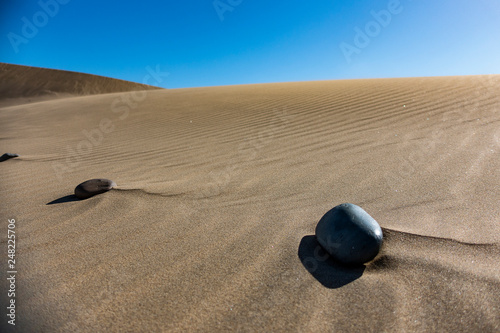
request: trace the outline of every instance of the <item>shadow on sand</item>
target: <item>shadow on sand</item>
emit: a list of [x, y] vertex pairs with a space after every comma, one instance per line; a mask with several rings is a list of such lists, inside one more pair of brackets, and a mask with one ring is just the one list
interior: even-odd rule
[[334, 261], [329, 254], [328, 255], [318, 242], [315, 235], [307, 235], [302, 238], [298, 250], [298, 256], [304, 266], [314, 278], [320, 282], [325, 287], [333, 289], [339, 288], [352, 282], [361, 277], [365, 269], [365, 265], [353, 266], [348, 266], [342, 265]]
[[76, 201], [82, 201], [75, 196], [76, 195], [66, 195], [66, 196], [59, 198], [48, 203], [45, 205], [50, 205], [64, 203]]
[[17, 157], [19, 157], [19, 155], [17, 154], [6, 153], [1, 156], [0, 157], [0, 162], [3, 162], [10, 159]]

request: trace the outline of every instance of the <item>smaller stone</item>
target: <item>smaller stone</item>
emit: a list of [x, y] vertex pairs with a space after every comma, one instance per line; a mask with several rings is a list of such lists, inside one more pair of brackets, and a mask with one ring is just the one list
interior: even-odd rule
[[9, 159], [17, 157], [19, 157], [19, 155], [18, 154], [10, 153], [6, 153], [1, 156], [0, 157], [0, 162], [2, 162]]
[[363, 264], [374, 259], [380, 250], [383, 236], [381, 227], [370, 215], [359, 206], [348, 203], [336, 206], [325, 214], [318, 223], [315, 231], [317, 239], [320, 244], [333, 258], [342, 263], [352, 265], [358, 265]]
[[86, 199], [98, 194], [106, 192], [117, 186], [115, 182], [107, 179], [92, 179], [84, 182], [78, 185], [75, 189], [75, 196], [80, 199]]

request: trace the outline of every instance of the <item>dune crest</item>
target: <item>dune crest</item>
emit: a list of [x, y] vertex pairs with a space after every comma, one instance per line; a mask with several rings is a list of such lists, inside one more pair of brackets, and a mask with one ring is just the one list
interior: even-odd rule
[[[30, 102], [60, 97], [88, 95], [139, 90], [150, 90], [163, 89], [158, 87], [116, 79], [95, 75], [59, 70], [25, 66], [4, 63], [0, 63], [0, 106], [7, 104], [6, 99], [22, 98], [23, 101]], [[9, 105], [13, 105], [12, 101]]]

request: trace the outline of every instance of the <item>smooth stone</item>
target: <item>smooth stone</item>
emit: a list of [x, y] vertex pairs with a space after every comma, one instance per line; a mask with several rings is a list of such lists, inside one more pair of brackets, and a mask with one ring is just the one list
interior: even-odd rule
[[92, 179], [84, 182], [78, 185], [75, 189], [75, 196], [80, 199], [86, 199], [98, 194], [106, 192], [117, 186], [115, 182], [107, 179]]
[[315, 232], [317, 239], [320, 244], [333, 258], [342, 263], [350, 265], [360, 265], [365, 263], [374, 259], [380, 250], [383, 238], [382, 230], [376, 220], [360, 207], [356, 205], [348, 203], [344, 203], [335, 207], [326, 213], [317, 224]]
[[17, 154], [9, 153], [5, 153], [1, 156], [0, 157], [0, 162], [2, 162], [9, 159], [17, 157], [19, 157], [19, 155]]

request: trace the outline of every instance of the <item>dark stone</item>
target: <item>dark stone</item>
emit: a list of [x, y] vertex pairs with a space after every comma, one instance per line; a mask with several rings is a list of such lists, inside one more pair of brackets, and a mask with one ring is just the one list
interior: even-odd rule
[[86, 199], [98, 194], [100, 194], [108, 191], [115, 187], [116, 187], [116, 183], [110, 180], [106, 179], [92, 179], [84, 182], [78, 185], [75, 189], [75, 196], [80, 199]]
[[381, 248], [383, 235], [381, 228], [377, 222], [365, 211], [360, 207], [356, 205], [348, 203], [344, 203], [335, 207], [326, 213], [317, 224], [315, 233], [318, 241], [323, 248], [336, 260], [344, 264], [353, 265], [358, 265], [363, 264], [375, 258]]
[[19, 155], [17, 154], [10, 153], [6, 153], [1, 156], [0, 157], [0, 162], [2, 162], [12, 158], [19, 157]]

